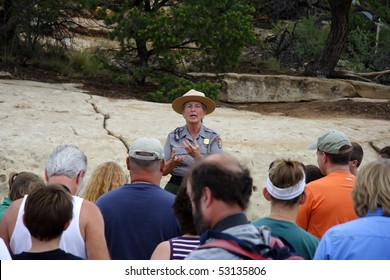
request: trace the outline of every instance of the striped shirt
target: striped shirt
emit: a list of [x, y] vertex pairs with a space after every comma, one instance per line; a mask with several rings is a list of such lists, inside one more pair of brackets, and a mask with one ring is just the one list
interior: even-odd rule
[[170, 256], [170, 260], [182, 260], [191, 252], [199, 246], [200, 240], [199, 242], [199, 237], [187, 236], [181, 236], [170, 239], [169, 242], [171, 251]]

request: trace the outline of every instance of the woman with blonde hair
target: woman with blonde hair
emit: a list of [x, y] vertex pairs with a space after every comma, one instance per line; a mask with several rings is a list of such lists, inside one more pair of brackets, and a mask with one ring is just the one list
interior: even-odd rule
[[89, 179], [85, 189], [83, 193], [83, 198], [95, 203], [97, 199], [103, 194], [110, 191], [115, 189], [127, 183], [128, 181], [128, 176], [123, 170], [121, 166], [115, 162], [111, 161], [100, 164], [97, 168], [96, 168]]

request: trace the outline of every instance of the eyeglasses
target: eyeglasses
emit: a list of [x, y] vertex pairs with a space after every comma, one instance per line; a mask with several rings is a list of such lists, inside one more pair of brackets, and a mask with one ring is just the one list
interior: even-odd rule
[[188, 103], [184, 105], [184, 109], [191, 109], [195, 108], [197, 109], [202, 108], [202, 104], [200, 103]]

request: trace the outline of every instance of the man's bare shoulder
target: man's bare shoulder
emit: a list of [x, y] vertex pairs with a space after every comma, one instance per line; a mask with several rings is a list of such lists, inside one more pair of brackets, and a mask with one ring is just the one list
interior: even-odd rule
[[164, 241], [160, 243], [159, 243], [157, 247], [155, 249], [151, 257], [151, 260], [169, 260], [170, 258], [170, 245], [169, 241]]
[[8, 220], [6, 219], [12, 218], [16, 219], [18, 213], [20, 208], [23, 201], [23, 197], [12, 202], [6, 211], [4, 215], [3, 220]]
[[82, 203], [80, 217], [83, 219], [103, 219], [102, 215], [98, 206], [94, 203], [84, 198]]
[[20, 208], [23, 200], [23, 198], [13, 201], [4, 214], [0, 224], [0, 235], [8, 246], [9, 246], [9, 242], [14, 229], [19, 211]]

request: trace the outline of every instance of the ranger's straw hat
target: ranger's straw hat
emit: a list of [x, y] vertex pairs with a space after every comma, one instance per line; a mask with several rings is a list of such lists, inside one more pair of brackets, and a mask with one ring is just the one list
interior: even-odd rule
[[191, 89], [186, 93], [182, 96], [175, 99], [172, 103], [172, 107], [174, 111], [180, 114], [182, 114], [183, 109], [183, 105], [187, 102], [192, 101], [197, 101], [201, 103], [206, 106], [206, 114], [210, 114], [211, 113], [215, 110], [216, 106], [215, 102], [211, 99], [205, 96], [205, 94], [201, 92]]

